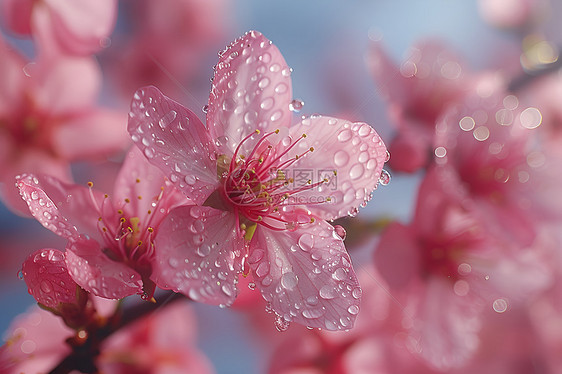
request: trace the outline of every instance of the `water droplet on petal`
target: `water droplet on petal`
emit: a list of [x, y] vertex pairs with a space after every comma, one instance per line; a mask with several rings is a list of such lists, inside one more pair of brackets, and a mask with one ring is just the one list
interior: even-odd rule
[[337, 236], [343, 240], [345, 240], [346, 236], [346, 230], [340, 225], [335, 225], [334, 228], [334, 232]]
[[290, 323], [287, 321], [281, 316], [276, 316], [274, 323], [275, 326], [278, 331], [281, 332], [287, 331], [287, 330], [289, 327]]
[[22, 280], [24, 279], [24, 275], [22, 270], [20, 269], [17, 273], [17, 275], [18, 279]]
[[379, 183], [384, 186], [386, 186], [390, 183], [391, 177], [390, 173], [387, 170], [383, 169], [382, 168], [381, 174], [379, 178]]
[[353, 315], [357, 315], [359, 312], [359, 307], [356, 305], [351, 305], [350, 307], [349, 305], [348, 312]]
[[202, 110], [205, 114], [208, 113], [209, 109], [209, 105], [204, 105], [202, 108]]
[[160, 129], [164, 129], [176, 119], [177, 113], [173, 110], [172, 110], [165, 115], [159, 120], [159, 126], [162, 128]]
[[364, 170], [364, 168], [362, 164], [355, 164], [350, 170], [349, 174], [351, 179], [353, 180], [358, 179], [363, 176]]
[[346, 142], [350, 140], [352, 136], [352, 134], [351, 130], [347, 129], [343, 129], [338, 135], [338, 140], [341, 142]]
[[334, 286], [327, 285], [323, 285], [319, 292], [321, 298], [328, 300], [328, 299], [332, 299], [336, 297], [336, 293], [333, 287]]
[[302, 109], [304, 105], [304, 103], [303, 101], [298, 99], [293, 99], [289, 104], [289, 110], [296, 113], [299, 113]]
[[344, 150], [340, 150], [336, 152], [334, 156], [334, 161], [335, 165], [339, 167], [343, 166], [347, 164], [349, 160], [349, 156], [347, 152]]
[[302, 234], [298, 240], [298, 244], [304, 251], [308, 251], [312, 249], [314, 245], [314, 237], [310, 234]]
[[283, 274], [281, 278], [281, 283], [282, 287], [288, 290], [292, 290], [296, 287], [298, 283], [298, 279], [297, 275], [293, 272], [288, 272], [284, 274]]

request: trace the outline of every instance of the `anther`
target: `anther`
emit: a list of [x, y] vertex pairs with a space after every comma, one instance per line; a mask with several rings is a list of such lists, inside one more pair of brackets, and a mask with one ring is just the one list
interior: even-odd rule
[[124, 199], [125, 203], [130, 203], [130, 199], [128, 198], [126, 198]]
[[147, 230], [149, 233], [153, 233], [154, 229], [152, 227], [148, 227]]
[[315, 222], [315, 218], [311, 217], [310, 219], [310, 223], [314, 223]]
[[90, 188], [94, 187], [93, 186], [93, 182], [89, 181], [88, 183], [87, 181], [87, 186]]
[[137, 178], [136, 181], [136, 183], [140, 183], [140, 179]]
[[312, 153], [314, 151], [314, 147], [310, 147], [309, 149]]
[[124, 212], [122, 212], [124, 211], [120, 209], [117, 211], [119, 215], [123, 215]]
[[126, 221], [127, 220], [123, 217], [121, 217], [120, 220], [121, 223], [125, 223]]
[[142, 199], [142, 196], [140, 195], [136, 197], [140, 200]]

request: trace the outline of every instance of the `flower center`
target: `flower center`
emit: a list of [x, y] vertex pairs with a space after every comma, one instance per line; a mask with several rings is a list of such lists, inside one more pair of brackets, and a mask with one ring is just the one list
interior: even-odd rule
[[[257, 130], [241, 141], [230, 160], [224, 155], [218, 157], [218, 169], [223, 181], [225, 201], [232, 207], [237, 215], [243, 221], [241, 225], [242, 231], [246, 230], [246, 224], [252, 225], [259, 224], [276, 230], [295, 229], [297, 224], [278, 212], [281, 207], [296, 205], [307, 205], [290, 198], [294, 195], [309, 190], [329, 181], [328, 178], [314, 184], [310, 178], [299, 185], [289, 176], [287, 171], [296, 163], [306, 155], [314, 151], [313, 146], [300, 154], [294, 154], [294, 146], [306, 137], [306, 133], [294, 141], [288, 137], [282, 142], [278, 142], [275, 147], [269, 139], [278, 135], [280, 131], [276, 130], [265, 134], [258, 140], [247, 156], [240, 154], [241, 146], [255, 135], [261, 132]], [[313, 218], [309, 218], [307, 224], [315, 220]]]

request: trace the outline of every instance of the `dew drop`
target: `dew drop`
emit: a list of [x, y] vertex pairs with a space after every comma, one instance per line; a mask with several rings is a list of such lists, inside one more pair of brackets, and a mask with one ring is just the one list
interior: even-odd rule
[[306, 309], [302, 311], [303, 318], [304, 317], [309, 319], [318, 318], [325, 314], [326, 310], [322, 308], [317, 308], [315, 309]]
[[364, 137], [370, 134], [372, 129], [371, 128], [368, 124], [363, 124], [359, 129], [358, 134], [362, 137]]
[[359, 307], [356, 305], [352, 305], [348, 307], [348, 312], [353, 315], [357, 315], [359, 312]]
[[258, 86], [259, 88], [264, 89], [268, 86], [269, 86], [270, 81], [269, 78], [265, 77], [259, 81]]
[[353, 298], [357, 299], [361, 298], [362, 294], [362, 292], [361, 288], [357, 287], [358, 288], [353, 289], [352, 294]]
[[145, 148], [144, 152], [145, 156], [149, 159], [152, 159], [154, 156], [154, 152], [152, 148]]
[[304, 105], [304, 103], [303, 101], [298, 99], [293, 99], [289, 104], [289, 110], [296, 113], [299, 113], [302, 109]]
[[281, 316], [276, 316], [274, 323], [276, 329], [280, 332], [286, 332], [289, 327], [290, 323], [287, 321]]
[[209, 105], [204, 105], [202, 108], [203, 113], [207, 114], [209, 110]]
[[36, 191], [32, 191], [31, 195], [31, 199], [33, 200], [37, 200], [39, 197], [38, 192]]
[[308, 251], [312, 249], [314, 245], [314, 239], [312, 235], [307, 233], [300, 236], [299, 240], [298, 238], [298, 243], [301, 248], [305, 251]]
[[334, 232], [341, 240], [345, 240], [346, 236], [346, 230], [340, 225], [335, 225], [334, 228]]
[[327, 300], [332, 299], [336, 297], [336, 293], [333, 287], [333, 286], [328, 285], [324, 285], [320, 290], [319, 293], [322, 298]]
[[389, 151], [388, 150], [386, 151], [385, 162], [388, 162], [390, 159], [391, 155]]
[[508, 306], [508, 302], [505, 299], [501, 298], [500, 299], [496, 299], [493, 303], [493, 309], [498, 313], [503, 313], [507, 310]]
[[268, 97], [263, 100], [260, 105], [260, 108], [264, 110], [268, 110], [272, 108], [274, 104], [274, 100], [272, 97]]
[[296, 287], [298, 283], [298, 279], [297, 275], [293, 272], [288, 272], [284, 274], [283, 274], [281, 278], [281, 283], [282, 287], [288, 290], [292, 290]]
[[334, 156], [334, 162], [336, 166], [340, 167], [346, 165], [349, 160], [349, 156], [347, 152], [344, 150], [340, 150], [336, 152]]
[[24, 279], [24, 275], [23, 270], [20, 269], [17, 273], [17, 275], [18, 279], [22, 280]]
[[248, 284], [248, 288], [251, 290], [255, 290], [256, 288], [256, 283], [252, 282], [249, 282]]
[[196, 178], [194, 175], [186, 175], [184, 179], [187, 184], [189, 185], [193, 185], [195, 184], [197, 179]]
[[176, 119], [177, 113], [173, 110], [172, 110], [165, 115], [159, 120], [159, 126], [162, 128], [160, 129], [164, 129], [169, 125]]
[[275, 88], [275, 92], [278, 94], [282, 94], [286, 92], [287, 90], [288, 89], [286, 84], [284, 83], [279, 83]]
[[351, 130], [347, 129], [343, 129], [338, 135], [338, 140], [341, 142], [345, 142], [349, 141], [352, 137], [352, 133]]
[[49, 281], [43, 280], [41, 283], [40, 287], [43, 292], [47, 293], [51, 293], [53, 290], [52, 286]]
[[386, 186], [390, 183], [391, 177], [390, 173], [387, 170], [383, 169], [381, 170], [381, 174], [379, 178], [379, 183], [384, 186]]
[[349, 174], [351, 179], [354, 180], [358, 179], [362, 176], [364, 172], [364, 168], [362, 164], [355, 164], [350, 170]]

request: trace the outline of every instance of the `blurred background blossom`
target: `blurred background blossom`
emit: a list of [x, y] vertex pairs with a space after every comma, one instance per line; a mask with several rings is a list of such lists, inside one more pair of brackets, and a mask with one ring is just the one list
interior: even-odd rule
[[[83, 184], [92, 180], [100, 191], [110, 191], [131, 144], [126, 132], [128, 106], [137, 88], [152, 83], [203, 118], [218, 52], [248, 30], [259, 30], [280, 49], [292, 72], [293, 96], [306, 104], [293, 117], [318, 113], [367, 123], [374, 127], [390, 149], [390, 183], [385, 179], [356, 217], [333, 222], [344, 239], [362, 288], [362, 303], [354, 330], [335, 333], [309, 329], [293, 324], [280, 334], [251, 276], [239, 282], [240, 295], [230, 309], [173, 301], [117, 332], [103, 343], [97, 365], [108, 373], [395, 373], [562, 373], [562, 289], [560, 220], [562, 216], [562, 158], [562, 76], [560, 65], [562, 3], [555, 0], [389, 1], [338, 2], [325, 0], [269, 2], [253, 0], [79, 0], [0, 0], [0, 190], [1, 312], [0, 327], [6, 343], [0, 350], [0, 372], [46, 372], [69, 352], [64, 342], [73, 332], [50, 313], [38, 309], [18, 273], [28, 255], [42, 248], [64, 248], [65, 242], [31, 218], [15, 187], [15, 176], [22, 173], [46, 173], [68, 183]], [[116, 303], [96, 300], [96, 323], [114, 314]], [[141, 302], [134, 295], [122, 310]]]

